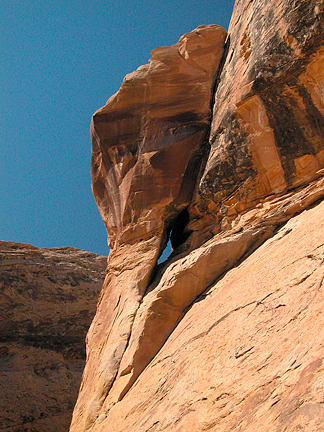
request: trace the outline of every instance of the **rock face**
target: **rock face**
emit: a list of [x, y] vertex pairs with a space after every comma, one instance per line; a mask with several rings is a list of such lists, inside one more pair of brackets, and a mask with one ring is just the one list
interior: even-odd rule
[[[87, 361], [70, 431], [153, 431], [296, 430], [302, 422], [324, 429], [322, 402], [314, 389], [323, 386], [321, 379], [323, 350], [317, 329], [323, 328], [320, 293], [323, 280], [322, 254], [323, 206], [318, 204], [324, 198], [324, 6], [322, 1], [264, 0], [237, 0], [226, 41], [225, 31], [216, 26], [199, 27], [172, 47], [155, 50], [150, 64], [127, 76], [121, 88], [92, 119], [92, 168], [93, 190], [113, 248], [108, 263], [108, 270], [95, 317], [87, 336]], [[170, 235], [173, 251], [165, 263], [157, 266], [157, 260]], [[308, 320], [311, 327], [303, 329]]]
[[106, 258], [94, 254], [71, 248], [41, 249], [29, 245], [9, 242], [0, 242], [1, 269], [0, 274], [0, 310], [0, 429], [13, 432], [63, 432], [68, 430], [72, 412], [80, 383], [85, 361], [85, 347], [84, 338], [95, 312], [97, 299], [105, 276]]
[[191, 222], [187, 228], [197, 232], [194, 242], [196, 246], [231, 224], [237, 215], [255, 206], [269, 195], [282, 193], [308, 183], [318, 177], [318, 170], [324, 165], [324, 149], [323, 145], [324, 127], [323, 117], [324, 113], [323, 92], [324, 69], [323, 2], [314, 0], [295, 1], [291, 0], [273, 1], [256, 0], [251, 2], [241, 0], [236, 2], [229, 30], [229, 36], [226, 47], [227, 55], [216, 92], [210, 136], [210, 150], [190, 207]]
[[[189, 205], [199, 167], [199, 160], [209, 127], [213, 80], [222, 56], [226, 32], [220, 26], [203, 26], [182, 37], [176, 45], [154, 49], [149, 65], [144, 66], [126, 77], [118, 93], [108, 100], [107, 105], [93, 115], [92, 128], [92, 187], [101, 214], [107, 228], [111, 250], [108, 263], [108, 271], [95, 319], [88, 334], [88, 359], [83, 378], [84, 393], [81, 389], [75, 412], [75, 430], [82, 430], [91, 426], [103, 408], [103, 404], [120, 368], [120, 363], [127, 346], [136, 312], [152, 276], [156, 262], [166, 243], [170, 228], [183, 209]], [[118, 399], [134, 381], [137, 375], [128, 375], [126, 384], [115, 392]]]
[[178, 43], [170, 47], [161, 47], [152, 51], [152, 57], [148, 65], [142, 66], [132, 73], [126, 76], [119, 91], [109, 99], [106, 105], [95, 113], [92, 120], [92, 188], [101, 214], [107, 228], [109, 245], [114, 249], [126, 244], [130, 244], [150, 238], [154, 235], [159, 237], [162, 230], [167, 230], [180, 211], [188, 205], [192, 196], [201, 148], [209, 128], [212, 90], [214, 77], [223, 53], [226, 31], [218, 26], [200, 26], [196, 30], [181, 37]]

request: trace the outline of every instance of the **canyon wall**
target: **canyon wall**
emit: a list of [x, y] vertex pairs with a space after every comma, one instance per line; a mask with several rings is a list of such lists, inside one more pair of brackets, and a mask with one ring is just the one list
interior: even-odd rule
[[[323, 345], [320, 337], [323, 327], [321, 290], [323, 281], [323, 215], [324, 179], [324, 4], [318, 0], [237, 0], [228, 32], [216, 25], [202, 26], [181, 37], [176, 45], [154, 49], [150, 63], [126, 77], [120, 89], [92, 118], [92, 182], [93, 192], [106, 227], [111, 248], [106, 276], [95, 316], [87, 336], [87, 360], [70, 432], [91, 431], [95, 432], [133, 430], [141, 431], [262, 430], [296, 430], [304, 421], [313, 430], [324, 426], [322, 369]], [[163, 264], [156, 264], [169, 238], [173, 253]]]
[[106, 257], [71, 248], [40, 249], [30, 245], [10, 242], [0, 242], [0, 417], [0, 430], [12, 432], [63, 432], [68, 430], [85, 362], [85, 336], [95, 312], [97, 300], [105, 275]]

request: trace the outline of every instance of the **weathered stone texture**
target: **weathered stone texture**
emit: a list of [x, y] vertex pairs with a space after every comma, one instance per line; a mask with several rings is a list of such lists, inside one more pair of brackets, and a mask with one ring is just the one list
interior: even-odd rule
[[95, 312], [97, 299], [104, 279], [107, 258], [72, 248], [41, 249], [29, 245], [9, 242], [0, 242], [0, 430], [15, 432], [63, 432], [68, 430], [85, 362], [85, 336]]
[[[92, 119], [92, 184], [97, 203], [106, 226], [112, 250], [98, 308], [87, 338], [87, 362], [70, 432], [94, 431], [198, 431], [207, 430], [294, 431], [298, 427], [323, 428], [322, 396], [316, 395], [315, 388], [321, 388], [323, 346], [319, 336], [324, 323], [321, 315], [323, 210], [324, 184], [324, 74], [324, 4], [318, 0], [237, 0], [228, 33], [216, 26], [201, 27], [181, 38], [177, 45], [156, 49], [150, 62], [125, 78], [121, 88]], [[170, 235], [173, 251], [165, 263], [157, 266], [157, 260]]]
[[192, 237], [192, 247], [196, 247], [217, 232], [230, 225], [237, 215], [256, 205], [259, 201], [272, 194], [278, 194], [307, 183], [319, 176], [317, 172], [324, 165], [324, 74], [324, 3], [320, 0], [236, 1], [231, 21], [226, 47], [227, 55], [216, 92], [210, 138], [210, 152], [206, 162], [189, 211], [191, 221], [187, 229], [198, 232]]

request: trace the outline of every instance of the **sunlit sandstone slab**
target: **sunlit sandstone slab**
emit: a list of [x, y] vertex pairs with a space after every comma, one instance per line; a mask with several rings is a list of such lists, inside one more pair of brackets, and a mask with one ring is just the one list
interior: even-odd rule
[[[92, 430], [94, 432], [155, 431], [182, 432], [223, 431], [268, 432], [322, 431], [324, 426], [323, 389], [324, 363], [324, 324], [323, 305], [324, 247], [324, 202], [292, 218], [251, 255], [229, 271], [215, 283], [192, 305], [163, 346], [122, 399], [103, 412]], [[196, 280], [193, 276], [188, 285], [193, 289]]]

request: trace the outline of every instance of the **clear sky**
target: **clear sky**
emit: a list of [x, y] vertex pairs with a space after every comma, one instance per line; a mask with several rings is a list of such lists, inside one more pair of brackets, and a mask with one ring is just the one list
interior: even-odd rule
[[192, 30], [202, 24], [219, 24], [227, 29], [235, 0], [215, 0], [208, 2], [201, 0], [178, 1], [152, 0], [118, 0], [114, 2], [99, 0], [2, 0], [1, 5], [1, 216], [0, 239], [31, 244], [40, 247], [72, 246], [104, 255], [108, 253], [106, 232], [92, 195], [90, 184], [90, 148], [89, 127], [91, 115], [106, 102], [109, 97], [118, 90], [125, 75], [148, 61], [151, 50], [157, 47], [176, 43], [181, 35]]

